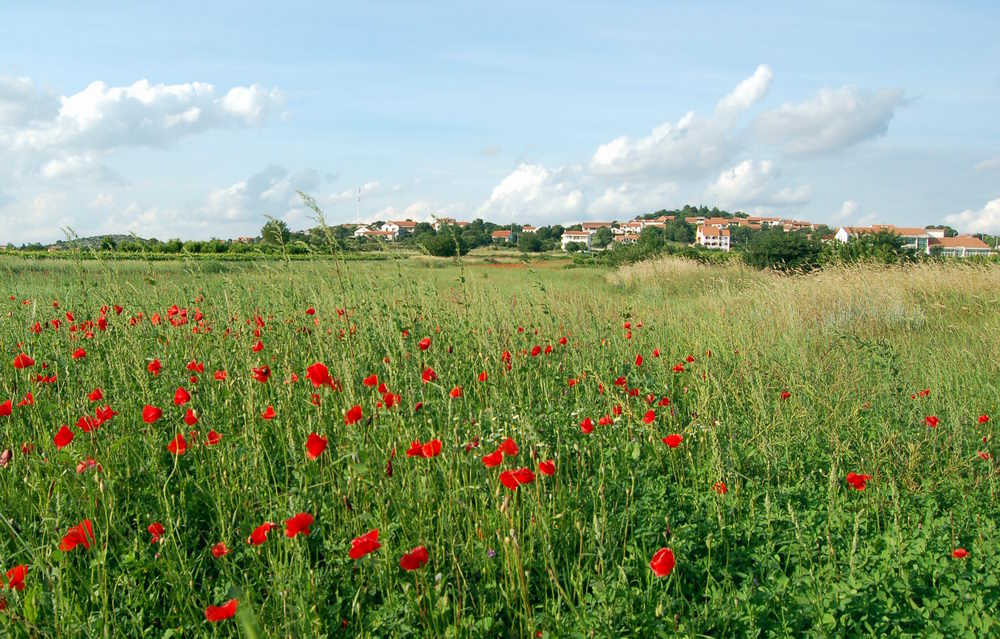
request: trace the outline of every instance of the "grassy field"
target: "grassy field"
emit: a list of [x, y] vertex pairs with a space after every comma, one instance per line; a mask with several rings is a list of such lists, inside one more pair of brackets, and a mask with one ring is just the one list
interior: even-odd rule
[[[457, 265], [433, 260], [351, 263], [79, 262], [25, 262], [0, 260], [0, 450], [10, 449], [0, 460], [0, 633], [16, 636], [466, 636], [483, 637], [740, 636], [985, 636], [998, 633], [1000, 498], [993, 434], [1000, 410], [1000, 270], [949, 264], [831, 270], [794, 278], [668, 259], [615, 271], [567, 268], [562, 262]], [[261, 544], [261, 527], [276, 524]]]

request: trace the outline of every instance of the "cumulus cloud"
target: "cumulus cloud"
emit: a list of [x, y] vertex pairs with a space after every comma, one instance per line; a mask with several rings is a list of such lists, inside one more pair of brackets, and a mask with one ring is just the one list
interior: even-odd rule
[[58, 114], [59, 106], [59, 101], [57, 97], [39, 89], [27, 78], [13, 78], [0, 76], [0, 127], [16, 127], [26, 125], [34, 121], [52, 119]]
[[678, 188], [676, 184], [668, 182], [660, 185], [650, 186], [627, 183], [605, 189], [603, 193], [588, 204], [586, 211], [589, 216], [605, 216], [617, 220], [624, 220], [641, 211], [651, 211], [663, 207], [668, 198], [676, 192]]
[[854, 216], [860, 209], [858, 203], [853, 200], [845, 200], [838, 211], [831, 215], [831, 220], [838, 223], [843, 222]]
[[884, 135], [897, 110], [908, 102], [901, 89], [885, 88], [872, 94], [850, 85], [837, 89], [823, 89], [814, 97], [798, 103], [787, 103], [776, 109], [761, 113], [753, 122], [752, 129], [758, 139], [764, 143], [778, 146], [789, 155], [807, 156], [842, 150], [863, 141]]
[[984, 207], [978, 210], [968, 209], [959, 213], [945, 216], [945, 223], [964, 232], [973, 233], [1000, 233], [1000, 197], [986, 203]]
[[224, 222], [264, 222], [266, 215], [282, 219], [303, 208], [296, 191], [300, 190], [307, 192], [315, 189], [320, 180], [318, 173], [310, 168], [293, 175], [284, 167], [279, 165], [272, 165], [246, 179], [210, 193], [204, 206], [199, 209], [200, 213], [209, 219]]
[[574, 168], [562, 168], [551, 170], [539, 164], [521, 164], [510, 174], [494, 187], [489, 198], [477, 211], [477, 215], [486, 218], [507, 220], [528, 219], [563, 219], [559, 216], [576, 214], [583, 210], [583, 192], [574, 186]]
[[209, 130], [259, 124], [281, 106], [284, 98], [278, 89], [267, 89], [258, 85], [234, 87], [223, 93], [211, 84], [198, 82], [167, 85], [141, 80], [128, 86], [112, 87], [98, 80], [75, 94], [57, 97], [40, 90], [28, 79], [0, 78], [0, 158], [20, 179], [29, 174], [49, 180], [66, 178], [113, 181], [123, 178], [103, 164], [105, 154], [114, 149], [129, 147], [166, 147], [180, 139]]
[[777, 183], [781, 173], [774, 163], [768, 160], [758, 161], [747, 159], [733, 167], [721, 172], [715, 182], [708, 187], [705, 196], [719, 206], [737, 208], [797, 205], [807, 203], [811, 197], [811, 185], [780, 188]]
[[990, 171], [1000, 169], [1000, 157], [996, 158], [993, 158], [981, 161], [974, 166], [975, 171]]
[[706, 118], [689, 111], [675, 123], [668, 122], [655, 127], [648, 136], [637, 138], [622, 136], [600, 146], [591, 158], [589, 167], [592, 172], [599, 175], [634, 176], [653, 172], [660, 176], [671, 175], [700, 175], [717, 168], [729, 159], [740, 143], [733, 132], [742, 114], [762, 99], [768, 92], [773, 75], [768, 65], [760, 65], [753, 75], [739, 83], [736, 88], [718, 102], [714, 113]]

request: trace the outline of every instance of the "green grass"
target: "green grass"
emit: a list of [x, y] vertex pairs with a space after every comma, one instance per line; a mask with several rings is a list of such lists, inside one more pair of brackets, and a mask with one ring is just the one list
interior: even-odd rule
[[[985, 636], [997, 633], [998, 484], [992, 437], [996, 421], [978, 424], [978, 415], [1000, 416], [1000, 270], [956, 264], [833, 270], [792, 278], [668, 259], [615, 271], [567, 268], [562, 262], [488, 264], [419, 260], [341, 264], [330, 262], [33, 262], [0, 260], [0, 402], [34, 393], [35, 403], [0, 419], [0, 448], [12, 448], [12, 461], [0, 470], [0, 569], [28, 565], [24, 591], [3, 590], [0, 634], [84, 636], [571, 636]], [[60, 552], [62, 535], [84, 518], [93, 520], [94, 547]], [[377, 527], [382, 548], [356, 562], [347, 556], [353, 538]], [[344, 389], [314, 388], [303, 376], [313, 362], [324, 362]], [[284, 520], [301, 511], [316, 517], [309, 537], [284, 538]], [[120, 414], [89, 434], [72, 425], [106, 403]], [[533, 468], [537, 479], [512, 493], [498, 481], [502, 469]], [[657, 578], [647, 564], [661, 546], [673, 549], [677, 565], [668, 578]], [[402, 400], [388, 410], [361, 380], [374, 372]], [[238, 617], [215, 624], [205, 622], [205, 607], [239, 598]], [[63, 313], [72, 311], [77, 327], [115, 304], [104, 332], [71, 331]], [[417, 545], [427, 546], [430, 563], [413, 573], [400, 570], [399, 557]], [[441, 439], [443, 453], [432, 459], [406, 457], [411, 440]], [[494, 469], [480, 462], [509, 436], [521, 452]], [[329, 437], [329, 448], [314, 462], [304, 455], [310, 431]], [[616, 423], [582, 434], [579, 421], [608, 414], [621, 405]], [[250, 531], [268, 520], [279, 525], [262, 546], [248, 546]], [[57, 451], [52, 438], [63, 423], [75, 430], [73, 443]], [[189, 323], [174, 328], [165, 319], [172, 304], [188, 310]], [[222, 434], [215, 447], [194, 445], [189, 430]], [[166, 447], [178, 432], [188, 435], [189, 451], [176, 457]], [[30, 371], [10, 366], [21, 345], [37, 362]], [[671, 399], [645, 424], [646, 395]], [[149, 426], [140, 418], [145, 403], [163, 408], [164, 418]], [[848, 471], [873, 475], [863, 492], [844, 481]], [[343, 414], [357, 404], [365, 414], [360, 424], [345, 426]], [[273, 373], [265, 385], [251, 379], [251, 368], [266, 364]], [[164, 540], [151, 545], [147, 525], [162, 522]], [[178, 385], [193, 396], [189, 406], [172, 405]], [[185, 365], [193, 359], [206, 365], [195, 383]], [[215, 560], [209, 548], [221, 540], [232, 552]], [[554, 476], [539, 474], [537, 461], [555, 460]], [[57, 318], [63, 323], [34, 334], [30, 326]], [[673, 432], [685, 438], [675, 450], [660, 441]], [[200, 414], [196, 427], [182, 421], [188, 406]], [[145, 370], [154, 357], [164, 365], [158, 377]], [[106, 398], [95, 405], [86, 396], [97, 386]], [[52, 385], [34, 382], [38, 373], [58, 376]], [[437, 382], [420, 381], [427, 365], [437, 373]], [[551, 354], [527, 355], [535, 345], [553, 347]], [[253, 351], [258, 316], [263, 351]], [[89, 456], [101, 469], [75, 470]], [[623, 376], [636, 398], [613, 384]], [[278, 416], [269, 422], [259, 416], [270, 405]], [[196, 334], [195, 308], [205, 315]]]

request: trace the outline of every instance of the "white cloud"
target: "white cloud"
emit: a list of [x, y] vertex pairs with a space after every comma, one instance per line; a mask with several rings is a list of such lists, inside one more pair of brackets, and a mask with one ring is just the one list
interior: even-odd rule
[[668, 198], [677, 191], [677, 186], [671, 182], [652, 187], [640, 186], [628, 183], [624, 183], [616, 187], [609, 187], [598, 197], [590, 202], [586, 210], [590, 216], [609, 216], [613, 219], [620, 220], [631, 219], [634, 215], [644, 212], [649, 212], [663, 207]]
[[302, 206], [297, 193], [298, 189], [307, 192], [316, 188], [320, 176], [311, 168], [291, 176], [285, 167], [273, 164], [245, 180], [213, 191], [208, 195], [206, 204], [198, 210], [199, 214], [210, 220], [215, 220], [228, 223], [239, 222], [259, 222], [262, 226], [267, 216], [290, 220], [285, 218], [301, 212]]
[[687, 113], [675, 123], [668, 122], [655, 127], [648, 136], [635, 139], [628, 136], [622, 136], [600, 146], [591, 158], [589, 168], [595, 175], [631, 176], [654, 173], [661, 178], [665, 175], [703, 175], [725, 163], [739, 146], [739, 141], [733, 136], [741, 115], [767, 94], [773, 74], [768, 66], [760, 65], [752, 76], [742, 81], [734, 90], [719, 101], [713, 114], [707, 117], [699, 117], [692, 111]]
[[978, 210], [968, 209], [959, 213], [945, 216], [945, 223], [963, 232], [972, 233], [1000, 233], [1000, 197], [986, 203], [984, 207]]
[[998, 158], [993, 158], [982, 161], [976, 164], [973, 168], [977, 171], [990, 171], [1000, 169], [1000, 157], [996, 157]]
[[13, 127], [25, 125], [37, 120], [44, 120], [53, 118], [57, 115], [59, 107], [59, 101], [57, 97], [36, 88], [29, 78], [11, 78], [0, 75], [0, 127], [8, 126]]
[[905, 105], [907, 101], [901, 89], [882, 89], [873, 94], [862, 91], [853, 86], [845, 86], [839, 89], [823, 89], [814, 97], [799, 103], [786, 103], [777, 109], [761, 113], [751, 125], [758, 139], [767, 144], [780, 146], [788, 155], [812, 155], [841, 150], [868, 139], [884, 135], [897, 109]]
[[718, 206], [735, 208], [781, 206], [804, 204], [811, 199], [811, 185], [802, 185], [795, 187], [778, 188], [777, 183], [781, 173], [775, 164], [769, 160], [755, 161], [747, 159], [735, 166], [720, 173], [716, 181], [707, 188], [705, 196]]
[[108, 209], [114, 206], [115, 200], [114, 195], [110, 193], [100, 192], [95, 197], [93, 201], [88, 206], [88, 208], [100, 210], [103, 209]]
[[574, 186], [575, 168], [562, 168], [551, 170], [539, 164], [521, 164], [510, 174], [494, 187], [489, 199], [478, 209], [476, 214], [485, 218], [507, 220], [528, 219], [532, 220], [547, 219], [559, 219], [578, 214], [582, 211], [584, 199], [582, 191]]
[[103, 156], [110, 150], [127, 147], [166, 147], [180, 139], [209, 130], [258, 124], [278, 109], [283, 101], [281, 91], [258, 86], [234, 87], [221, 96], [213, 85], [199, 82], [168, 85], [141, 80], [129, 86], [111, 87], [99, 81], [74, 94], [56, 98], [36, 88], [30, 80], [0, 78], [0, 164], [7, 164], [11, 176], [33, 175], [49, 180], [67, 178], [97, 180], [122, 179], [103, 165]]
[[845, 200], [838, 211], [831, 215], [831, 221], [838, 223], [843, 222], [854, 216], [860, 209], [858, 203], [853, 200]]

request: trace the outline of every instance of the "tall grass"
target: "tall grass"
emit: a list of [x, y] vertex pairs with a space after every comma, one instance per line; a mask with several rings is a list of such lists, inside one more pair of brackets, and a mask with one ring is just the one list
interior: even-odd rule
[[[0, 402], [33, 393], [36, 402], [0, 419], [0, 448], [12, 448], [13, 460], [0, 471], [0, 567], [30, 566], [25, 591], [6, 591], [0, 630], [16, 636], [226, 636], [256, 628], [268, 636], [554, 636], [995, 634], [998, 487], [995, 463], [976, 454], [993, 451], [993, 425], [976, 417], [1000, 412], [1000, 274], [988, 268], [932, 264], [893, 269], [856, 266], [794, 278], [668, 259], [609, 272], [552, 266], [395, 262], [347, 264], [343, 285], [330, 262], [207, 265], [200, 262], [0, 262], [4, 310], [0, 318]], [[95, 408], [86, 395], [98, 386], [119, 416], [56, 451], [53, 434]], [[247, 544], [249, 532], [265, 521], [280, 523], [299, 511], [315, 515], [312, 535], [286, 540], [279, 527], [261, 547]], [[171, 456], [166, 443], [189, 430], [221, 432], [221, 444]], [[93, 520], [97, 544], [90, 550], [58, 551], [61, 535], [85, 517]], [[352, 538], [378, 528], [382, 548], [357, 562], [347, 558]], [[241, 601], [239, 618], [210, 626], [203, 609], [235, 596]], [[314, 389], [302, 376], [318, 360], [342, 383], [342, 391]], [[666, 579], [655, 578], [647, 563], [659, 547], [672, 547], [678, 564]], [[200, 422], [189, 428], [171, 401], [178, 385], [189, 389]], [[498, 481], [499, 470], [534, 468], [537, 480], [511, 492]], [[429, 548], [429, 565], [410, 574], [397, 565], [402, 554], [419, 544]], [[493, 470], [480, 461], [511, 436], [521, 452]], [[69, 331], [66, 310], [78, 326], [114, 304], [106, 332]], [[412, 440], [442, 440], [441, 456], [425, 460], [404, 455]], [[394, 408], [378, 407], [381, 395], [361, 382], [373, 373], [403, 400]], [[308, 433], [326, 434], [330, 447], [314, 462], [305, 457]], [[582, 434], [579, 421], [612, 413], [623, 408], [615, 423]], [[172, 305], [188, 309], [189, 323], [173, 328], [164, 318]], [[164, 419], [144, 425], [140, 413], [146, 403], [164, 408]], [[38, 361], [30, 372], [9, 365], [21, 348]], [[845, 484], [848, 471], [874, 476], [863, 492]], [[273, 373], [266, 385], [251, 379], [251, 368], [267, 364]], [[163, 522], [165, 540], [151, 545], [148, 524]], [[360, 404], [365, 419], [347, 427], [344, 412]], [[208, 549], [221, 540], [233, 551], [217, 560]], [[555, 476], [541, 476], [536, 462], [554, 459]], [[185, 365], [193, 360], [206, 365], [193, 383]], [[78, 474], [75, 465], [89, 456], [101, 466]], [[660, 441], [673, 432], [685, 438], [675, 450]], [[57, 318], [63, 323], [34, 334], [29, 327]], [[649, 406], [646, 395], [670, 398], [670, 407]], [[639, 395], [630, 398], [614, 381], [621, 376]], [[155, 378], [145, 368], [154, 357], [164, 365]], [[59, 376], [51, 385], [33, 381], [42, 372]], [[193, 333], [195, 308], [204, 313], [204, 325]], [[253, 352], [258, 316], [263, 351]], [[426, 366], [437, 372], [437, 381], [420, 380]], [[971, 553], [961, 561], [950, 555], [960, 545]], [[269, 422], [259, 416], [270, 405], [278, 416]]]

